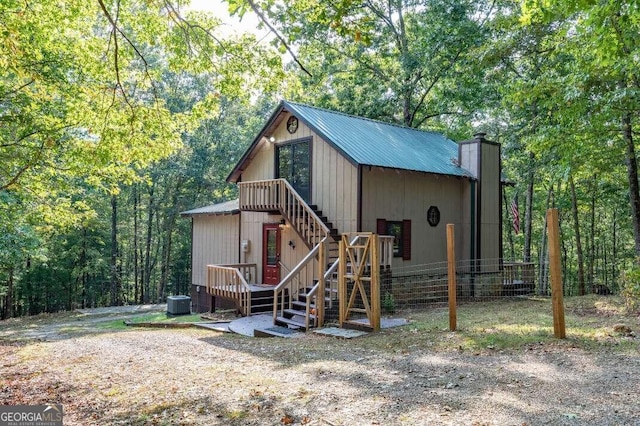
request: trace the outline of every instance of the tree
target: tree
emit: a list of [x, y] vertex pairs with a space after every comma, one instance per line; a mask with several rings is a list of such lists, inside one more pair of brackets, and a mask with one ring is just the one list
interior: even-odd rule
[[355, 114], [416, 127], [450, 124], [461, 116], [467, 120], [483, 101], [482, 71], [476, 68], [474, 55], [478, 47], [486, 40], [487, 32], [484, 25], [491, 13], [491, 6], [465, 0], [427, 1], [381, 1], [371, 0], [363, 2], [345, 1], [334, 3], [304, 0], [291, 0], [283, 2], [243, 0], [229, 0], [230, 9], [240, 14], [252, 9], [278, 36], [277, 43], [295, 52], [295, 58], [300, 69], [300, 91], [295, 93], [301, 100]]
[[[592, 2], [564, 2], [549, 4], [543, 1], [526, 2], [523, 12], [523, 23], [550, 22], [557, 26], [564, 37], [564, 43], [558, 47], [573, 58], [571, 74], [564, 81], [555, 99], [562, 99], [567, 107], [563, 114], [564, 120], [591, 134], [593, 142], [600, 143], [600, 150], [604, 149], [603, 142], [609, 144], [608, 148], [621, 149], [625, 158], [630, 209], [632, 220], [636, 257], [640, 256], [640, 189], [638, 181], [638, 169], [634, 138], [634, 128], [640, 109], [640, 78], [637, 65], [637, 58], [640, 53], [640, 9], [637, 2], [620, 3], [616, 1]], [[589, 116], [590, 121], [576, 126], [581, 118]]]

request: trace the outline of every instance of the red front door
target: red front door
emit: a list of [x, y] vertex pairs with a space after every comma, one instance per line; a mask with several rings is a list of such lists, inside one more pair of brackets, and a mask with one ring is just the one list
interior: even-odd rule
[[266, 284], [277, 285], [280, 281], [280, 257], [281, 235], [279, 224], [263, 224], [263, 283]]

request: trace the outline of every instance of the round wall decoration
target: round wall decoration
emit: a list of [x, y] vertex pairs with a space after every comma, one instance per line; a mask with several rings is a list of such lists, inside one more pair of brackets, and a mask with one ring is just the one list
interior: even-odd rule
[[439, 224], [440, 220], [440, 212], [437, 206], [430, 206], [427, 212], [427, 219], [429, 224], [433, 227], [437, 226]]
[[298, 128], [298, 119], [294, 116], [290, 116], [287, 122], [287, 129], [290, 134], [292, 134], [296, 132]]

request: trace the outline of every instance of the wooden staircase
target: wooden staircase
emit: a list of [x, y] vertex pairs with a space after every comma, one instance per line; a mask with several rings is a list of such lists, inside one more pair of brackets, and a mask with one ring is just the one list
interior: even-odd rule
[[[323, 213], [316, 205], [309, 205], [305, 201], [286, 180], [282, 179], [242, 182], [238, 184], [240, 192], [239, 201], [241, 210], [278, 213], [287, 221], [308, 247], [309, 253], [287, 275], [274, 289], [273, 314], [274, 325], [305, 330], [323, 325], [325, 319], [332, 316], [338, 317], [338, 266], [340, 262], [339, 242], [343, 237]], [[392, 237], [388, 237], [385, 245], [389, 260], [384, 264], [389, 266], [392, 253]], [[315, 277], [313, 285], [309, 283], [310, 277]]]
[[[313, 292], [317, 285], [317, 280], [315, 286], [300, 288], [297, 294], [292, 297], [290, 307], [277, 310], [280, 314], [275, 317], [274, 324], [300, 330], [306, 331], [310, 328], [315, 328], [319, 326], [318, 321], [319, 316], [318, 311], [319, 307], [316, 303], [317, 298]], [[324, 319], [338, 320], [338, 308], [338, 300], [337, 283], [338, 281], [337, 272], [333, 272], [330, 276], [325, 279], [331, 282], [325, 285], [324, 296]], [[307, 315], [307, 301], [309, 301], [309, 312]]]

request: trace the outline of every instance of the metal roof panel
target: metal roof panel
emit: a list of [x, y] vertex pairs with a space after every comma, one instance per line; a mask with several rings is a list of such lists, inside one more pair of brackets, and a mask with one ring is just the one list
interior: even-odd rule
[[352, 161], [358, 164], [449, 175], [470, 177], [470, 173], [457, 165], [458, 153], [458, 144], [439, 133], [420, 130], [396, 125], [285, 101], [286, 109], [303, 121], [324, 139], [332, 144]]
[[233, 200], [221, 203], [198, 208], [186, 211], [179, 213], [183, 216], [206, 215], [216, 215], [235, 214], [240, 212], [239, 205], [239, 199]]

